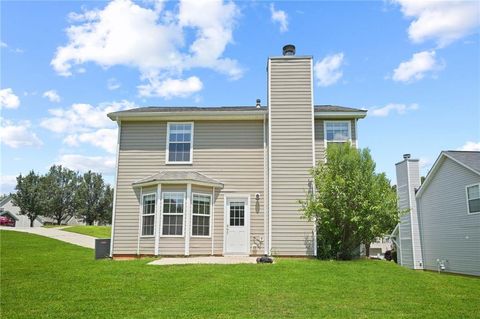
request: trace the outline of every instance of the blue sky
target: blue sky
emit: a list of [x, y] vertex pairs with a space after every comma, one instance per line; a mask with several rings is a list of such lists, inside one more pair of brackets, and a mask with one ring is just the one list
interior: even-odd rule
[[113, 181], [115, 158], [116, 128], [104, 115], [110, 111], [148, 105], [179, 106], [254, 105], [256, 97], [266, 101], [266, 62], [269, 55], [279, 55], [284, 44], [296, 44], [298, 54], [313, 55], [315, 63], [315, 103], [339, 105], [369, 109], [369, 117], [359, 122], [359, 145], [371, 149], [378, 171], [384, 171], [395, 183], [394, 164], [407, 152], [421, 159], [423, 175], [427, 172], [441, 150], [452, 149], [480, 150], [480, 45], [479, 38], [480, 10], [478, 2], [399, 1], [337, 2], [315, 1], [250, 2], [192, 1], [174, 2], [116, 0], [112, 2], [80, 1], [1, 1], [0, 95], [1, 115], [1, 193], [13, 191], [15, 176], [33, 169], [43, 173], [55, 162], [80, 171], [89, 169], [102, 172], [109, 182]]

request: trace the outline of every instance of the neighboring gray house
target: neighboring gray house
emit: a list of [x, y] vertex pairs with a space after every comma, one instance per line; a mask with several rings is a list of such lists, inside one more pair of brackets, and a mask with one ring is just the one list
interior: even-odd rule
[[[20, 215], [20, 208], [14, 205], [12, 201], [12, 197], [7, 195], [0, 203], [0, 216], [7, 216], [15, 220], [15, 227], [30, 227], [30, 222], [29, 218], [25, 215]], [[34, 227], [39, 227], [43, 225], [43, 220], [38, 216], [34, 221]]]
[[308, 171], [318, 162], [325, 160], [325, 148], [327, 143], [357, 142], [357, 120], [366, 117], [366, 110], [335, 106], [314, 106], [313, 89], [313, 58], [309, 56], [296, 56], [294, 46], [285, 46], [283, 56], [269, 57], [267, 67], [268, 89], [268, 106], [261, 106], [259, 99], [256, 106], [239, 107], [146, 107], [107, 114], [109, 118], [117, 122], [119, 127], [116, 180], [112, 227], [112, 257], [147, 255], [251, 255], [272, 254], [286, 256], [310, 256], [316, 254], [316, 236], [314, 223], [302, 218], [299, 201], [315, 188]]
[[392, 235], [399, 248], [399, 263], [404, 266], [415, 269], [437, 270], [472, 275], [480, 275], [480, 152], [456, 151], [443, 151], [438, 158], [421, 186], [418, 161], [411, 159], [407, 155], [402, 162], [396, 164], [397, 170], [397, 187], [399, 199], [399, 208], [404, 209], [409, 209], [410, 213], [404, 216]]

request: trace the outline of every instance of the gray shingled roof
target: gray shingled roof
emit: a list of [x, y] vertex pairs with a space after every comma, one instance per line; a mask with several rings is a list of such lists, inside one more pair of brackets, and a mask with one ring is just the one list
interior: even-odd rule
[[[169, 106], [150, 106], [148, 107], [143, 107], [110, 113], [112, 115], [133, 113], [154, 112], [191, 112], [214, 111], [224, 112], [233, 111], [253, 111], [264, 112], [268, 109], [265, 105], [258, 108], [254, 106], [214, 106], [210, 107], [182, 106], [175, 107]], [[366, 112], [366, 110], [340, 106], [330, 105], [315, 105], [315, 112]]]
[[174, 182], [185, 183], [190, 182], [195, 184], [196, 183], [209, 184], [213, 186], [223, 188], [223, 183], [215, 179], [206, 176], [200, 173], [193, 171], [164, 171], [157, 173], [150, 176], [137, 181], [133, 183], [134, 186], [154, 182]]
[[447, 151], [443, 152], [445, 153], [453, 158], [459, 162], [470, 168], [480, 174], [480, 152], [478, 151]]

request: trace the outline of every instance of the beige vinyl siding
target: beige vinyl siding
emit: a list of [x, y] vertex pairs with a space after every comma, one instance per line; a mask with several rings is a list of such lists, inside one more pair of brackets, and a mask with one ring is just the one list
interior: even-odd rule
[[330, 119], [326, 120], [322, 119], [316, 119], [315, 122], [315, 159], [318, 164], [319, 161], [323, 162], [325, 161], [326, 149], [325, 140], [324, 121], [350, 121], [351, 128], [351, 132], [352, 144], [356, 146], [357, 140], [357, 129], [356, 125], [357, 121], [354, 119], [349, 120], [341, 119]]
[[480, 276], [480, 214], [468, 214], [466, 191], [465, 186], [480, 183], [480, 176], [448, 158], [443, 158], [435, 174], [417, 199], [420, 220], [422, 244], [423, 258], [425, 269], [437, 271], [437, 259], [447, 260], [445, 271]]
[[[120, 136], [120, 145], [118, 171], [118, 183], [113, 250], [113, 254], [135, 254], [137, 248], [139, 203], [139, 191], [132, 188], [133, 182], [163, 170], [191, 170], [199, 172], [224, 183], [224, 189], [216, 189], [214, 238], [214, 254], [223, 254], [224, 208], [224, 193], [236, 193], [249, 194], [253, 208], [255, 194], [260, 193], [260, 209], [258, 213], [251, 211], [251, 236], [265, 236], [263, 224], [264, 174], [263, 120], [255, 120], [227, 121], [194, 121], [193, 164], [165, 165], [167, 122], [153, 121], [138, 122], [122, 121]], [[184, 254], [184, 245], [178, 242], [178, 239], [160, 237], [160, 254], [175, 255]], [[211, 253], [211, 241], [198, 240], [191, 238], [190, 254], [197, 254]], [[142, 253], [147, 253], [147, 246], [142, 246]], [[153, 246], [149, 246], [150, 255], [154, 253]], [[162, 185], [163, 192], [167, 185]]]
[[313, 235], [314, 231], [314, 224], [302, 218], [301, 206], [298, 201], [305, 198], [308, 190], [310, 177], [309, 170], [313, 165], [312, 98], [311, 72], [312, 72], [311, 58], [271, 58], [269, 67], [270, 121], [271, 139], [270, 143], [271, 161], [271, 190], [272, 238], [271, 253], [278, 255], [313, 255], [314, 251]]

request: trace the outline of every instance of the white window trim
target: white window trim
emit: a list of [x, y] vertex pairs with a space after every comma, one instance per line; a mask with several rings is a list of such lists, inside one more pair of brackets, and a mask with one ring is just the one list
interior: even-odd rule
[[[480, 183], [474, 183], [476, 184], [466, 185], [465, 187], [466, 197], [467, 211], [467, 215], [475, 215], [480, 214], [480, 211], [478, 212], [471, 213], [470, 210], [469, 203], [468, 192], [468, 188], [474, 186], [478, 186], [480, 190]], [[476, 199], [475, 197], [474, 199]]]
[[208, 236], [202, 235], [192, 235], [189, 237], [194, 238], [211, 238], [212, 232], [212, 205], [213, 207], [212, 198], [212, 194], [203, 193], [197, 192], [192, 192], [191, 211], [191, 230], [190, 234], [193, 234], [193, 216], [206, 216], [208, 215], [200, 214], [194, 214], [193, 211], [193, 199], [194, 195], [204, 196], [209, 197], [210, 201], [209, 220], [209, 234]]
[[[193, 153], [194, 133], [194, 122], [168, 122], [167, 124], [166, 149], [166, 164], [174, 165], [191, 164], [193, 163]], [[190, 153], [190, 161], [181, 161], [183, 162], [177, 161], [169, 161], [169, 146], [170, 140], [169, 142], [170, 130], [170, 125], [172, 124], [191, 124], [191, 128], [192, 128], [191, 132]]]
[[[186, 218], [187, 215], [185, 211], [186, 211], [186, 193], [184, 192], [170, 192], [166, 191], [168, 192], [162, 192], [162, 196], [161, 205], [162, 205], [161, 210], [161, 224], [160, 237], [163, 238], [183, 238], [185, 234], [185, 230]], [[183, 197], [183, 215], [182, 213], [183, 218], [182, 231], [182, 235], [164, 235], [163, 232], [163, 222], [164, 212], [163, 208], [164, 204], [165, 194], [181, 194]], [[179, 214], [166, 214], [167, 215], [181, 215]]]
[[347, 123], [348, 125], [348, 130], [349, 138], [347, 141], [350, 141], [348, 142], [352, 143], [352, 138], [351, 121], [349, 120], [332, 120], [328, 121], [324, 121], [324, 142], [325, 148], [327, 147], [327, 143], [329, 142], [336, 143], [342, 143], [347, 142], [345, 141], [338, 141], [334, 140], [330, 141], [327, 140], [327, 124], [330, 123]]
[[[142, 193], [141, 215], [140, 238], [154, 238], [156, 235], [156, 219], [155, 221], [156, 216], [155, 212], [157, 208], [156, 206], [157, 204], [157, 197], [156, 192], [151, 192], [147, 193]], [[154, 230], [153, 235], [143, 235], [143, 217], [145, 217], [146, 216], [154, 216]], [[154, 195], [154, 200], [155, 206], [154, 213], [150, 214], [144, 214], [144, 198], [147, 196], [151, 196], [149, 195]]]

